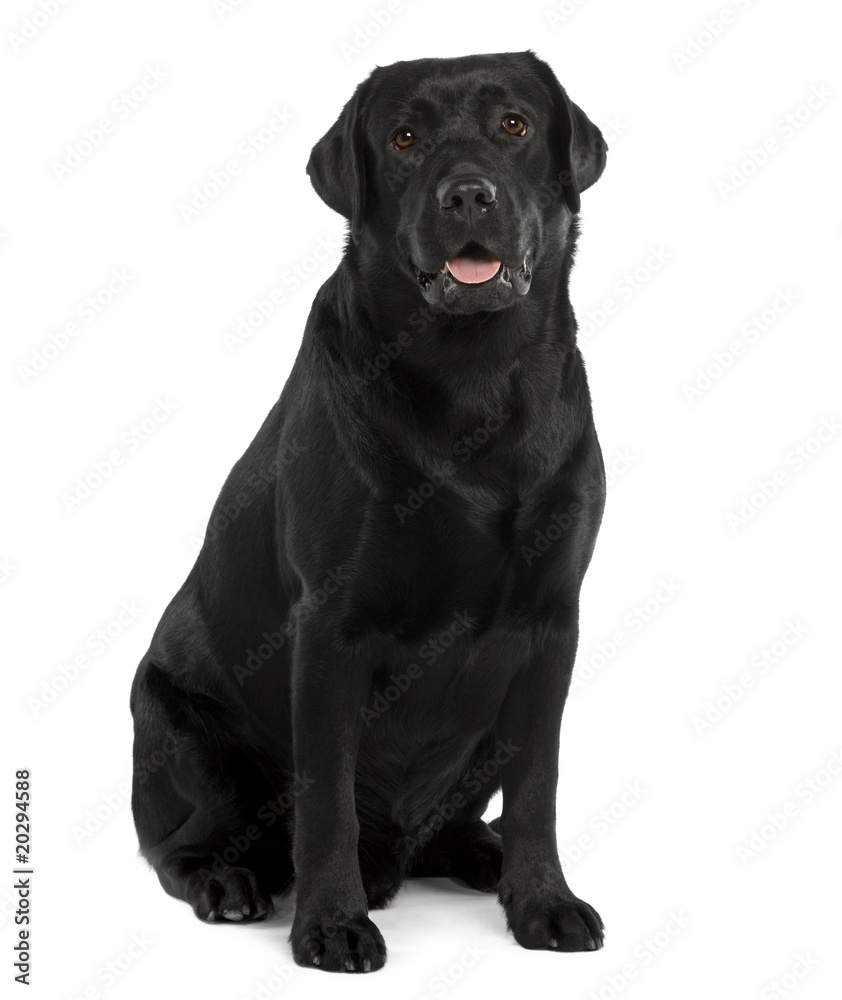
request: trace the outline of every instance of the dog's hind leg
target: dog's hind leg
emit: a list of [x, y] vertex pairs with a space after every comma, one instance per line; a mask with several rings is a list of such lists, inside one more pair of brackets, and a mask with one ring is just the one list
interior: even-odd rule
[[500, 877], [502, 861], [502, 840], [482, 819], [468, 819], [457, 824], [446, 824], [419, 853], [410, 872], [414, 876], [439, 876], [455, 878], [480, 891], [490, 892], [496, 889]]
[[415, 855], [410, 872], [414, 876], [434, 876], [455, 878], [480, 891], [489, 892], [496, 889], [501, 873], [502, 861], [502, 842], [496, 820], [489, 825], [481, 819], [490, 800], [499, 787], [499, 772], [508, 760], [500, 755], [500, 749], [492, 732], [477, 747], [451, 797], [453, 804], [460, 800], [462, 804], [455, 813], [424, 845]]
[[279, 800], [277, 789], [257, 763], [231, 740], [231, 730], [217, 714], [226, 710], [204, 695], [188, 694], [173, 684], [159, 668], [151, 664], [141, 673], [133, 691], [132, 708], [135, 719], [134, 773], [132, 805], [142, 853], [153, 867], [165, 891], [188, 902], [201, 920], [255, 921], [266, 918], [272, 911], [271, 894], [280, 892], [293, 875], [288, 834], [282, 813], [267, 807]]

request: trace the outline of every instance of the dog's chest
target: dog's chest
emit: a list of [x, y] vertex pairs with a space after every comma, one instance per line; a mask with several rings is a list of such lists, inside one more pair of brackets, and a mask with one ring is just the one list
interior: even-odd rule
[[464, 627], [464, 620], [471, 622], [471, 631], [487, 628], [500, 606], [501, 597], [509, 586], [517, 551], [512, 509], [488, 494], [463, 502], [451, 493], [444, 495], [421, 489], [400, 504], [382, 503], [366, 520], [357, 539], [350, 578], [344, 600], [344, 618], [347, 628], [358, 635], [373, 632], [416, 650], [439, 630]]
[[391, 709], [392, 697], [401, 704], [398, 711], [390, 713], [389, 721], [400, 729], [413, 729], [419, 719], [424, 723], [415, 740], [423, 744], [432, 734], [452, 733], [454, 739], [485, 731], [496, 715], [511, 676], [530, 647], [534, 623], [540, 612], [535, 595], [541, 567], [527, 565], [520, 543], [524, 535], [514, 510], [482, 511], [474, 507], [457, 515], [430, 504], [417, 509], [418, 518], [398, 530], [381, 525], [376, 544], [359, 547], [357, 573], [350, 578], [344, 611], [345, 628], [355, 639], [367, 643], [375, 664], [371, 696], [374, 711]]

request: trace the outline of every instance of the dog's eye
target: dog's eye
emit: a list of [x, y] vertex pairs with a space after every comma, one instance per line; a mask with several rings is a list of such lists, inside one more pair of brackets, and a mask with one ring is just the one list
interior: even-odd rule
[[404, 129], [395, 134], [393, 141], [395, 148], [399, 150], [406, 149], [414, 143], [415, 137], [412, 132], [407, 129]]
[[503, 118], [502, 124], [504, 129], [510, 134], [521, 137], [525, 135], [527, 130], [526, 123], [520, 118], [514, 115], [508, 115]]

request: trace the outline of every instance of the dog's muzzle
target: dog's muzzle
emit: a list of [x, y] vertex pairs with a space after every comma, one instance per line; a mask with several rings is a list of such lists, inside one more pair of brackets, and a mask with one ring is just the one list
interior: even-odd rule
[[533, 252], [531, 247], [527, 252], [522, 263], [516, 267], [505, 266], [493, 254], [481, 247], [467, 247], [449, 261], [437, 272], [425, 271], [413, 264], [419, 289], [427, 302], [444, 310], [456, 312], [472, 312], [484, 309], [500, 309], [509, 306], [518, 298], [527, 295], [531, 285]]

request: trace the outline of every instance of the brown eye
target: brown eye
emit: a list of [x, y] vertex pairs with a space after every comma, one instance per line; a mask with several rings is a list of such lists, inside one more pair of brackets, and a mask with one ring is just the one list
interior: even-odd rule
[[522, 137], [526, 134], [527, 128], [526, 123], [519, 117], [512, 115], [508, 115], [503, 118], [502, 124], [504, 129], [510, 134]]
[[397, 150], [405, 149], [414, 144], [415, 137], [411, 131], [405, 129], [400, 131], [393, 138], [394, 146]]

